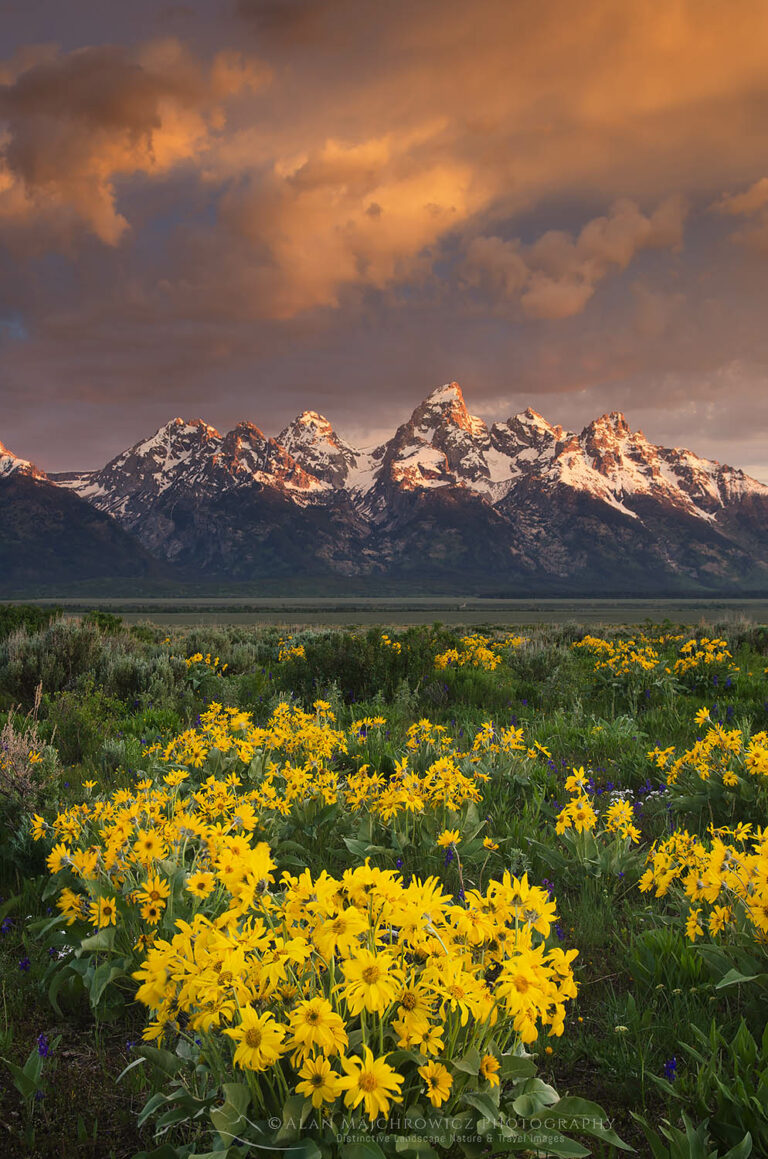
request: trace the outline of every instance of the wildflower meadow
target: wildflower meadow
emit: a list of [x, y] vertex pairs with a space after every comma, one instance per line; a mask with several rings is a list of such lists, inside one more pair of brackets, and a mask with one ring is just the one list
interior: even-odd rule
[[474, 1159], [494, 1155], [747, 1159], [768, 1154], [768, 629], [746, 621], [586, 630], [574, 623], [526, 628], [311, 628], [130, 626], [104, 611], [76, 617], [16, 608], [0, 613], [0, 790], [1, 1155], [131, 1159], [396, 1159]]

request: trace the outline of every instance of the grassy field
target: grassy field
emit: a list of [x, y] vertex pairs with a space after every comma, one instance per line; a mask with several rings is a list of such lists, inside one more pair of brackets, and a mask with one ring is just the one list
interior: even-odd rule
[[573, 622], [577, 624], [656, 624], [666, 621], [689, 625], [705, 622], [747, 619], [753, 622], [768, 622], [768, 599], [491, 599], [456, 597], [369, 598], [363, 597], [245, 598], [198, 598], [117, 600], [106, 598], [84, 601], [70, 598], [32, 602], [39, 607], [59, 606], [67, 615], [82, 615], [93, 609], [120, 615], [127, 624], [150, 622], [167, 626], [269, 625], [296, 629], [307, 626], [393, 626], [429, 625], [437, 621], [455, 626], [511, 625], [528, 626]]
[[[403, 608], [343, 609], [347, 619], [428, 615], [428, 625], [276, 628], [262, 621], [178, 625], [161, 609], [124, 612], [0, 607], [0, 825], [0, 978], [2, 982], [0, 1155], [169, 1158], [290, 1154], [291, 1159], [417, 1159], [494, 1154], [702, 1157], [768, 1155], [768, 846], [764, 838], [768, 768], [768, 632], [740, 606], [665, 608], [621, 604], [621, 627], [608, 625], [609, 606], [516, 609], [497, 627], [485, 606], [480, 634], [465, 607], [462, 627], [449, 625], [450, 608]], [[173, 615], [265, 616], [226, 608]]]

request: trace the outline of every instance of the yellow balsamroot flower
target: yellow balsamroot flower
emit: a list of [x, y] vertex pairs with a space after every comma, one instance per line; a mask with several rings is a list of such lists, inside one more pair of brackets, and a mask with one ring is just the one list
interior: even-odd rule
[[139, 862], [143, 864], [149, 864], [155, 860], [162, 860], [168, 856], [168, 848], [157, 831], [153, 829], [139, 829], [136, 841], [134, 842], [133, 849]]
[[95, 925], [99, 928], [104, 928], [110, 925], [116, 925], [116, 901], [114, 897], [109, 898], [99, 898], [97, 904], [96, 912], [93, 919]]
[[703, 707], [695, 713], [694, 720], [697, 725], [702, 725], [709, 719], [710, 713], [708, 708]]
[[332, 1068], [327, 1059], [323, 1057], [306, 1059], [298, 1072], [303, 1081], [296, 1085], [296, 1092], [311, 1100], [313, 1107], [319, 1108], [325, 1103], [333, 1103], [341, 1092], [340, 1077]]
[[136, 890], [136, 899], [139, 904], [148, 905], [146, 904], [154, 903], [164, 908], [166, 901], [170, 894], [170, 885], [168, 881], [156, 875], [149, 877], [140, 889]]
[[345, 983], [341, 988], [341, 993], [346, 1001], [351, 1014], [356, 1015], [364, 1009], [369, 1012], [382, 1013], [395, 999], [402, 982], [402, 969], [397, 966], [395, 956], [385, 952], [377, 955], [368, 950], [362, 950], [354, 957], [346, 960], [343, 964]]
[[708, 920], [708, 929], [711, 936], [715, 936], [720, 933], [731, 923], [733, 915], [729, 906], [715, 905], [710, 913]]
[[285, 1027], [277, 1023], [271, 1013], [260, 1014], [250, 1005], [240, 1010], [241, 1021], [238, 1026], [224, 1029], [224, 1033], [237, 1043], [234, 1058], [234, 1064], [248, 1070], [257, 1071], [265, 1070], [277, 1061], [284, 1049]]
[[432, 1106], [439, 1107], [449, 1098], [453, 1081], [453, 1077], [444, 1065], [434, 1060], [418, 1068], [419, 1074], [425, 1082], [426, 1092]]
[[695, 941], [696, 937], [703, 935], [703, 929], [700, 920], [701, 908], [697, 909], [691, 909], [688, 914], [685, 925], [685, 929], [686, 935], [691, 941]]
[[611, 832], [619, 832], [621, 836], [628, 837], [634, 842], [639, 841], [640, 833], [634, 823], [634, 815], [632, 806], [629, 801], [619, 800], [610, 805], [606, 812], [604, 819], [606, 829]]
[[421, 1052], [427, 1055], [438, 1055], [442, 1053], [444, 1049], [444, 1031], [443, 1027], [436, 1025], [431, 1025], [423, 1034], [418, 1041]]
[[71, 864], [72, 870], [85, 881], [94, 880], [97, 876], [97, 864], [99, 860], [99, 851], [96, 847], [85, 850], [76, 850], [72, 853]]
[[34, 841], [39, 841], [45, 837], [48, 827], [47, 823], [39, 814], [33, 814], [30, 827], [32, 836]]
[[339, 1087], [346, 1092], [344, 1098], [346, 1106], [354, 1110], [362, 1102], [369, 1119], [373, 1121], [381, 1115], [387, 1116], [391, 1103], [401, 1102], [400, 1089], [404, 1080], [386, 1061], [388, 1054], [375, 1059], [369, 1047], [364, 1046], [362, 1059], [356, 1057], [342, 1058], [342, 1065], [347, 1075], [339, 1080]]
[[499, 1086], [499, 1078], [500, 1064], [498, 1060], [494, 1055], [487, 1053], [482, 1058], [479, 1071], [480, 1077], [487, 1081], [491, 1087]]
[[451, 845], [457, 845], [461, 840], [459, 830], [452, 830], [446, 829], [437, 838], [437, 845], [441, 847], [447, 847]]
[[495, 851], [499, 849], [498, 843], [494, 841], [491, 837], [485, 837], [483, 840], [483, 847], [490, 851]]
[[314, 932], [313, 940], [320, 953], [329, 962], [337, 952], [347, 956], [359, 943], [360, 936], [369, 926], [367, 915], [354, 905], [341, 910], [318, 926]]
[[434, 1013], [435, 1000], [426, 989], [418, 984], [415, 978], [411, 977], [406, 982], [397, 997], [398, 1005], [398, 1016], [404, 1028], [411, 1032], [422, 1033], [428, 1029]]
[[187, 769], [174, 769], [163, 777], [164, 783], [171, 787], [176, 787], [189, 777]]
[[325, 1055], [341, 1054], [348, 1046], [348, 1039], [342, 1018], [333, 1009], [330, 1002], [320, 995], [300, 1003], [290, 1013], [289, 1022], [291, 1030], [291, 1037], [288, 1046], [297, 1048], [303, 1057], [318, 1048]]
[[443, 1018], [446, 1010], [459, 1012], [461, 1025], [466, 1026], [470, 1017], [477, 1019], [482, 1017], [486, 990], [484, 982], [474, 974], [465, 968], [456, 957], [431, 962], [425, 971], [424, 980], [440, 1000], [440, 1013]]
[[215, 875], [210, 872], [202, 872], [202, 871], [190, 875], [187, 880], [185, 889], [196, 897], [203, 899], [209, 896], [215, 888], [216, 882]]
[[72, 851], [68, 846], [62, 843], [57, 843], [53, 848], [46, 860], [47, 866], [51, 874], [57, 873], [65, 867], [71, 866], [72, 862]]
[[556, 833], [561, 834], [567, 829], [573, 827], [579, 832], [590, 831], [596, 826], [597, 816], [589, 799], [583, 796], [574, 798], [561, 810], [556, 820]]
[[566, 779], [565, 786], [567, 792], [583, 794], [588, 781], [588, 777], [583, 766], [578, 769], [572, 768], [572, 774]]

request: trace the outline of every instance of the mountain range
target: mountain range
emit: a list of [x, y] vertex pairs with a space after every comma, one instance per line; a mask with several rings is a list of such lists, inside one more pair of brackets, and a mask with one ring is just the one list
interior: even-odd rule
[[224, 434], [202, 421], [176, 418], [96, 471], [50, 473], [0, 447], [0, 583], [6, 591], [106, 581], [125, 585], [249, 585], [254, 594], [263, 583], [316, 580], [316, 592], [337, 590], [340, 582], [373, 592], [377, 586], [396, 584], [401, 590], [502, 595], [600, 595], [761, 594], [768, 591], [768, 487], [742, 472], [686, 450], [657, 447], [616, 412], [597, 418], [577, 434], [552, 425], [531, 408], [490, 426], [468, 412], [459, 384], [452, 382], [432, 391], [386, 443], [363, 451], [348, 444], [320, 413], [305, 410], [274, 439], [247, 421]]

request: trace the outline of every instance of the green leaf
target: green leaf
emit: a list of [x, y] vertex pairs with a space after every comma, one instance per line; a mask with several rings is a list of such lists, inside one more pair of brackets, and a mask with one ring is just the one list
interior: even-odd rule
[[521, 1084], [516, 1089], [516, 1096], [511, 1103], [515, 1113], [523, 1117], [530, 1117], [539, 1113], [543, 1108], [551, 1106], [559, 1101], [559, 1096], [553, 1087], [536, 1077], [532, 1077]]
[[460, 1058], [452, 1060], [452, 1064], [453, 1068], [462, 1072], [475, 1076], [479, 1074], [482, 1058], [477, 1048], [473, 1046]]
[[126, 1074], [138, 1066], [143, 1064], [147, 1061], [144, 1057], [139, 1057], [130, 1062], [117, 1077], [115, 1081], [119, 1083]]
[[175, 1055], [166, 1049], [154, 1047], [150, 1045], [141, 1045], [136, 1048], [137, 1054], [146, 1059], [159, 1069], [169, 1075], [175, 1075], [180, 1069], [182, 1065], [182, 1061]]
[[322, 1152], [315, 1141], [311, 1139], [303, 1139], [294, 1145], [288, 1148], [284, 1153], [286, 1159], [322, 1159]]
[[373, 1139], [365, 1142], [344, 1144], [339, 1147], [339, 1153], [340, 1159], [385, 1159], [385, 1153]]
[[76, 951], [79, 957], [83, 951], [107, 951], [113, 949], [116, 930], [115, 926], [109, 926], [99, 930], [94, 934], [82, 940], [79, 949]]
[[298, 1133], [306, 1120], [312, 1108], [311, 1102], [305, 1099], [303, 1095], [298, 1094], [287, 1097], [283, 1106], [282, 1124], [274, 1137], [276, 1143], [298, 1141]]
[[121, 967], [106, 961], [98, 967], [92, 980], [89, 992], [90, 1005], [95, 1009], [108, 985], [117, 978], [126, 976], [125, 970]]
[[741, 974], [737, 969], [731, 969], [724, 975], [716, 985], [717, 989], [743, 983], [756, 982], [763, 987], [768, 986], [768, 973], [761, 973], [750, 975]]
[[42, 937], [52, 928], [63, 925], [66, 920], [66, 915], [61, 913], [53, 917], [39, 920], [28, 924], [26, 928], [28, 933], [36, 937]]
[[524, 1079], [535, 1076], [536, 1070], [536, 1066], [532, 1059], [513, 1054], [502, 1055], [500, 1062], [500, 1073], [503, 1078], [515, 1080], [520, 1079]]
[[585, 1159], [592, 1153], [576, 1141], [559, 1134], [543, 1130], [509, 1133], [503, 1132], [491, 1141], [491, 1149], [494, 1154], [512, 1151], [525, 1151], [530, 1154], [543, 1154], [571, 1159]]
[[408, 1156], [415, 1156], [419, 1159], [438, 1159], [437, 1153], [431, 1144], [428, 1140], [414, 1135], [399, 1136], [395, 1143], [395, 1149], [396, 1153]]
[[64, 965], [54, 973], [47, 994], [50, 1003], [55, 1012], [60, 1017], [64, 1017], [58, 1002], [58, 996], [65, 984], [71, 983], [79, 975], [72, 971], [67, 965]]
[[750, 1132], [747, 1132], [742, 1141], [727, 1152], [721, 1159], [747, 1159], [752, 1153], [752, 1138]]
[[251, 1099], [250, 1091], [246, 1083], [223, 1083], [222, 1090], [225, 1097], [225, 1102], [231, 1105], [241, 1114], [245, 1114], [250, 1107]]
[[477, 1110], [487, 1119], [493, 1124], [497, 1125], [499, 1121], [499, 1109], [490, 1095], [485, 1092], [477, 1092], [465, 1091], [462, 1096], [463, 1101]]
[[28, 1099], [32, 1097], [39, 1088], [39, 1074], [33, 1077], [26, 1072], [26, 1063], [24, 1069], [2, 1057], [2, 1061], [7, 1065], [13, 1077], [14, 1084], [23, 1098]]
[[564, 1127], [570, 1131], [593, 1136], [609, 1143], [613, 1146], [626, 1151], [633, 1151], [632, 1147], [625, 1143], [608, 1124], [608, 1117], [603, 1109], [597, 1104], [585, 1099], [573, 1096], [566, 1096], [549, 1107], [548, 1115], [575, 1120], [579, 1120], [577, 1124]]
[[354, 856], [363, 858], [377, 854], [385, 854], [387, 850], [385, 846], [371, 844], [354, 838], [344, 837], [343, 840], [348, 849]]

